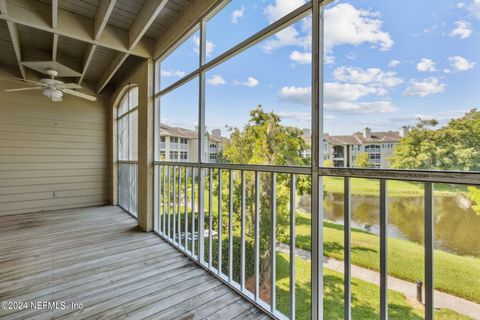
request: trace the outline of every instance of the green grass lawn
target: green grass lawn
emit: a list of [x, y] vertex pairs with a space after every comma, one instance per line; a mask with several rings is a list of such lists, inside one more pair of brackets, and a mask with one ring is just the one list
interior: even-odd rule
[[[441, 251], [435, 250], [434, 254], [435, 282], [435, 288], [442, 291], [480, 303], [480, 258], [461, 256]], [[424, 258], [424, 247], [413, 242], [392, 238], [388, 238], [388, 245], [389, 254], [388, 259], [389, 274], [396, 277], [413, 282], [420, 278], [423, 282]], [[352, 248], [351, 253], [352, 263], [373, 270], [379, 270], [379, 236], [359, 230], [353, 229], [351, 234]], [[324, 255], [335, 259], [343, 260], [343, 226], [329, 222], [324, 222]], [[309, 214], [297, 213], [296, 228], [297, 240], [297, 247], [310, 251], [311, 240], [310, 235], [311, 218]]]
[[[406, 197], [423, 195], [423, 185], [421, 184], [404, 181], [392, 181], [388, 181], [387, 187], [389, 196], [398, 197]], [[351, 180], [351, 187], [354, 191], [355, 195], [360, 195], [379, 196], [379, 179], [366, 179], [356, 178]], [[343, 193], [344, 189], [344, 179], [339, 177], [324, 177], [324, 192], [332, 192]], [[458, 185], [435, 184], [435, 195], [451, 195], [452, 193], [467, 192], [467, 187]]]
[[[356, 279], [352, 279], [352, 318], [357, 319], [379, 319], [379, 287], [375, 285]], [[324, 270], [324, 319], [339, 319], [343, 318], [343, 274], [329, 270]], [[296, 315], [298, 319], [309, 319], [310, 301], [310, 263], [303, 259], [296, 257]], [[415, 320], [424, 318], [424, 309], [414, 306], [401, 294], [390, 290], [388, 294], [389, 304], [389, 318], [403, 320], [413, 319]], [[277, 308], [285, 314], [289, 313], [289, 266], [288, 255], [282, 254], [277, 254]], [[439, 320], [465, 320], [470, 318], [449, 310], [435, 310], [435, 318]]]

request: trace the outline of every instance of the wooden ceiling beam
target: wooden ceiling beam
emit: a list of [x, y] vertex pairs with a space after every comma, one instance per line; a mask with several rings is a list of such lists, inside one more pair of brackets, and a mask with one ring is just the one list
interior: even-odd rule
[[135, 47], [149, 28], [159, 14], [164, 8], [168, 1], [169, 0], [147, 0], [140, 11], [136, 18], [132, 24], [129, 31], [129, 49]]
[[106, 26], [116, 3], [116, 0], [101, 0], [99, 8], [96, 14], [94, 26], [94, 36], [93, 36], [95, 40], [99, 40], [101, 35], [103, 32]]
[[8, 7], [8, 11], [2, 11], [0, 15], [0, 19], [10, 22], [27, 26], [33, 28], [56, 34], [95, 45], [111, 49], [128, 55], [132, 55], [144, 58], [151, 58], [151, 53], [153, 45], [152, 41], [147, 39], [141, 39], [136, 46], [129, 48], [129, 32], [119, 28], [106, 24], [102, 33], [98, 40], [93, 38], [95, 20], [71, 13], [58, 7], [58, 24], [57, 28], [52, 28], [50, 19], [48, 19], [51, 15], [51, 8], [49, 5], [39, 1], [21, 0], [9, 1], [11, 0], [3, 0]]
[[52, 0], [51, 11], [51, 27], [53, 28], [57, 28], [58, 26], [58, 0]]
[[103, 75], [97, 83], [97, 93], [100, 93], [105, 87], [129, 55], [128, 53], [118, 53], [112, 61], [111, 63], [106, 70]]
[[52, 53], [52, 61], [56, 61], [57, 59], [58, 43], [59, 35], [57, 34], [53, 34], [53, 38]]
[[[27, 78], [26, 75], [25, 67], [21, 64], [22, 59], [20, 43], [17, 26], [13, 22], [9, 21], [6, 21], [7, 25], [12, 42], [13, 47], [18, 65], [20, 70], [21, 75], [24, 80]], [[8, 10], [7, 0], [0, 0], [0, 7], [1, 15], [7, 15], [9, 11]]]
[[90, 65], [95, 51], [97, 47], [96, 45], [90, 45], [86, 51], [83, 63], [83, 67], [81, 75], [77, 83], [78, 83], [80, 86], [87, 72]]

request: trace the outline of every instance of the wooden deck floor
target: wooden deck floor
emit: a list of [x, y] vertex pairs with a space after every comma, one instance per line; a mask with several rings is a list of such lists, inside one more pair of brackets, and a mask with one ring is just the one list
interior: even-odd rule
[[[136, 227], [136, 221], [116, 206], [6, 216], [0, 217], [0, 301], [27, 302], [23, 310], [0, 310], [0, 318], [5, 319], [67, 319], [111, 319], [116, 318], [147, 319], [269, 319], [265, 314], [154, 234], [142, 232]], [[39, 302], [57, 302], [57, 308], [50, 310]], [[82, 303], [82, 310], [72, 310], [72, 302], [78, 306]]]

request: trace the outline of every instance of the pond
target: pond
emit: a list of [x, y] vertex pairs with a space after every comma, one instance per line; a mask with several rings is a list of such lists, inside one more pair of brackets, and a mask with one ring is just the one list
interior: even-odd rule
[[[469, 202], [460, 193], [449, 195], [435, 195], [434, 206], [434, 218], [435, 248], [456, 254], [480, 257], [480, 216], [475, 214]], [[422, 196], [388, 197], [388, 233], [389, 237], [399, 238], [422, 244], [424, 236], [424, 208]], [[379, 196], [373, 196], [352, 194], [352, 226], [379, 235]], [[324, 211], [325, 219], [341, 224], [343, 223], [343, 193], [327, 192], [324, 197]], [[301, 204], [307, 204], [310, 200], [303, 198], [299, 203], [299, 208], [310, 211], [307, 207]]]

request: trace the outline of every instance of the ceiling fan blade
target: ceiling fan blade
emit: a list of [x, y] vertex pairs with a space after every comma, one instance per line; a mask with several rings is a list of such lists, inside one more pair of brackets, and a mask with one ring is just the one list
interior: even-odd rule
[[46, 85], [43, 83], [31, 80], [20, 78], [15, 78], [13, 79], [23, 83], [30, 83], [40, 85], [45, 87]]
[[79, 85], [75, 83], [65, 83], [61, 85], [58, 86], [61, 87], [63, 90], [63, 88], [68, 89], [81, 89], [83, 88]]
[[33, 90], [44, 89], [44, 87], [26, 87], [28, 88], [23, 88], [9, 89], [3, 90], [6, 92], [13, 92], [22, 91]]
[[63, 89], [62, 91], [65, 93], [69, 94], [85, 99], [92, 101], [96, 101], [97, 99], [96, 97], [89, 95], [76, 91], [68, 89]]

